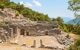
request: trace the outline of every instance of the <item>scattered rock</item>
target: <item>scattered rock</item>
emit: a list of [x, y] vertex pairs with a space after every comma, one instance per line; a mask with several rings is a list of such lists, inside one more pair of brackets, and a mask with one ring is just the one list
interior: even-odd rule
[[25, 46], [26, 48], [26, 44], [24, 44], [20, 46]]

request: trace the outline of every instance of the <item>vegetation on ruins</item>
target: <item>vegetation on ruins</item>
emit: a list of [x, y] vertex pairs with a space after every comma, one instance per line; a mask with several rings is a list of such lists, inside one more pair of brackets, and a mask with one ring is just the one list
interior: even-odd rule
[[69, 47], [68, 50], [80, 50], [80, 37], [76, 42]]

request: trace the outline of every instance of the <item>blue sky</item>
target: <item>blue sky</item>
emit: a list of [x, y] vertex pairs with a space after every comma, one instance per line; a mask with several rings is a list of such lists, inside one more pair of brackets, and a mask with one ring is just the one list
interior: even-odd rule
[[19, 3], [24, 4], [25, 7], [28, 7], [36, 11], [46, 14], [48, 14], [50, 18], [55, 18], [59, 16], [63, 18], [65, 18], [66, 22], [68, 19], [73, 19], [74, 17], [73, 13], [69, 10], [68, 9], [68, 0], [10, 0], [16, 2], [17, 3], [21, 2]]

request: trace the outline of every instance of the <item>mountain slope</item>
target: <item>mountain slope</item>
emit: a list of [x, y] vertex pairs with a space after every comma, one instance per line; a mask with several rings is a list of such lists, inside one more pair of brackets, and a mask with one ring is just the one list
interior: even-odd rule
[[72, 20], [71, 19], [68, 23], [67, 21], [67, 24], [80, 24], [80, 18], [76, 18]]
[[73, 19], [68, 17], [67, 17], [63, 17], [61, 18], [65, 21], [63, 22], [66, 23], [71, 20]]

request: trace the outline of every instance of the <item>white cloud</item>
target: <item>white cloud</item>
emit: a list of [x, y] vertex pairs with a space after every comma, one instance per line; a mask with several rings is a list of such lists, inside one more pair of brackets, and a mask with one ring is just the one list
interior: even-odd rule
[[30, 3], [27, 2], [23, 5], [26, 7], [31, 7], [34, 6]]
[[22, 2], [21, 0], [20, 4], [24, 4], [23, 0]]
[[26, 7], [32, 7], [34, 5], [30, 4], [32, 3], [26, 2], [21, 1], [20, 4], [22, 4]]
[[42, 7], [42, 5], [39, 1], [35, 0], [32, 0], [32, 2], [25, 2], [21, 1], [20, 4], [22, 4], [26, 7], [31, 7], [37, 5], [35, 6]]
[[35, 0], [33, 0], [33, 3], [37, 6], [42, 7], [42, 5], [39, 1]]

